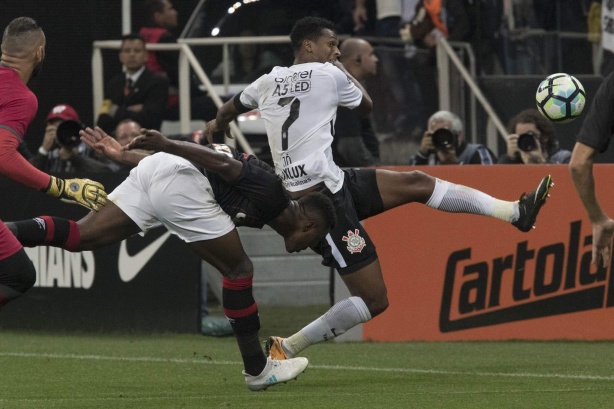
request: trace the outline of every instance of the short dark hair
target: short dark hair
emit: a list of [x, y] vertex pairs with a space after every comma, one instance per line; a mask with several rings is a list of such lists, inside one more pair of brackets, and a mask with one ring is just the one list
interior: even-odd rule
[[305, 17], [297, 21], [294, 25], [291, 31], [290, 36], [292, 47], [295, 52], [299, 51], [304, 40], [316, 41], [322, 34], [322, 30], [325, 29], [335, 30], [334, 24], [328, 20], [323, 18], [308, 16], [310, 17]]
[[20, 17], [14, 19], [8, 24], [3, 33], [2, 42], [3, 47], [11, 51], [22, 50], [26, 47], [30, 47], [37, 42], [42, 32], [42, 29], [38, 23], [33, 19], [29, 17]]
[[508, 132], [515, 133], [516, 124], [525, 123], [534, 124], [540, 133], [540, 143], [544, 146], [544, 150], [548, 152], [550, 156], [559, 150], [559, 143], [553, 124], [547, 119], [536, 109], [527, 109], [520, 112], [511, 119], [508, 125]]
[[333, 228], [337, 221], [336, 212], [332, 200], [322, 193], [316, 192], [311, 192], [299, 199], [299, 203], [305, 213], [313, 214], [317, 214], [323, 219], [324, 225]]
[[146, 41], [145, 40], [140, 34], [136, 33], [129, 33], [122, 36], [121, 39], [122, 42], [130, 40], [139, 40], [143, 42], [145, 45]]

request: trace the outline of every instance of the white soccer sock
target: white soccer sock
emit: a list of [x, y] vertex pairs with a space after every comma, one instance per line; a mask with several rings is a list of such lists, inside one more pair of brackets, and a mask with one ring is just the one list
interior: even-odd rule
[[469, 187], [448, 182], [437, 178], [434, 190], [426, 205], [433, 208], [447, 212], [458, 213], [467, 213], [494, 217], [508, 222], [512, 222], [518, 220], [519, 216], [518, 202], [510, 202], [497, 199], [483, 192]]
[[315, 344], [329, 340], [344, 333], [351, 328], [361, 323], [367, 322], [372, 318], [368, 308], [362, 298], [354, 296], [340, 301], [329, 309], [326, 313], [306, 326], [297, 333], [283, 340], [282, 345], [289, 357], [293, 357], [309, 346]]

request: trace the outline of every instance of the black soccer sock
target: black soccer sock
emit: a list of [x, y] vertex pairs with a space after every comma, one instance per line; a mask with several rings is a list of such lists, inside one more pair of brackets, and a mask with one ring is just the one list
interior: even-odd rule
[[261, 373], [266, 365], [266, 357], [263, 352], [260, 343], [258, 333], [260, 328], [260, 324], [257, 305], [253, 297], [252, 290], [252, 277], [247, 278], [231, 279], [223, 278], [223, 305], [225, 314], [229, 320], [233, 329], [243, 360], [245, 372], [251, 375], [257, 375]]
[[10, 230], [17, 238], [23, 246], [29, 247], [33, 247], [41, 245], [46, 245], [63, 248], [70, 251], [78, 251], [80, 244], [80, 235], [78, 226], [75, 221], [65, 219], [57, 217], [43, 216], [34, 219], [5, 223]]

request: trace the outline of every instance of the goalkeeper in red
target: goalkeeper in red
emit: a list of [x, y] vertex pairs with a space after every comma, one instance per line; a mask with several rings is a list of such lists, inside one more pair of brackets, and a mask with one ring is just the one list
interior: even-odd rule
[[[33, 166], [17, 152], [17, 147], [22, 142], [28, 126], [38, 110], [37, 98], [27, 86], [28, 81], [39, 73], [45, 56], [45, 35], [35, 20], [27, 17], [19, 17], [10, 22], [3, 32], [1, 48], [0, 69], [0, 174], [26, 186], [41, 191], [65, 201], [80, 204], [90, 209], [97, 210], [106, 203], [106, 194], [102, 185], [87, 179], [60, 179], [40, 171]], [[0, 308], [8, 302], [20, 296], [32, 286], [36, 279], [35, 269], [20, 243], [0, 219]], [[62, 229], [67, 238], [79, 232], [67, 224], [56, 228]]]

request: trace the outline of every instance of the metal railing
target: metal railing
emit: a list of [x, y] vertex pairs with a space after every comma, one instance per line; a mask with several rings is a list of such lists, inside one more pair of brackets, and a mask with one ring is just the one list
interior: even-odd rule
[[[154, 51], [179, 51], [179, 57], [178, 65], [179, 71], [179, 120], [181, 133], [189, 133], [191, 117], [190, 108], [190, 66], [195, 74], [202, 83], [212, 100], [218, 108], [222, 106], [223, 102], [217, 89], [213, 85], [192, 51], [190, 46], [223, 46], [224, 71], [223, 78], [224, 94], [228, 93], [230, 78], [228, 67], [230, 45], [249, 43], [289, 43], [289, 36], [269, 36], [267, 37], [236, 37], [193, 39], [179, 39], [176, 44], [147, 44], [147, 49]], [[104, 95], [103, 49], [119, 50], [121, 46], [121, 40], [108, 40], [93, 42], [92, 67], [93, 89], [93, 102], [94, 118], [96, 118], [102, 107]], [[253, 150], [238, 126], [233, 121], [230, 125], [232, 135], [246, 153], [253, 154]], [[232, 140], [228, 142], [232, 144]]]
[[[228, 95], [230, 83], [229, 63], [230, 57], [230, 46], [240, 44], [281, 44], [290, 42], [289, 36], [263, 36], [261, 37], [235, 37], [180, 39], [176, 44], [147, 44], [147, 49], [155, 51], [179, 51], [179, 120], [181, 133], [189, 133], [191, 117], [190, 110], [190, 66], [218, 108], [223, 104], [220, 94]], [[448, 43], [444, 38], [438, 46], [437, 59], [439, 78], [439, 91], [440, 109], [450, 109], [451, 87], [450, 60], [468, 85], [471, 93], [468, 110], [472, 129], [469, 133], [474, 139], [476, 134], [476, 112], [475, 99], [478, 100], [501, 135], [505, 136], [505, 128], [475, 82], [475, 60], [470, 45], [466, 43]], [[104, 90], [103, 57], [102, 49], [120, 50], [121, 40], [109, 40], [93, 42], [92, 66], [94, 119], [102, 107]], [[222, 46], [223, 75], [221, 88], [213, 85], [192, 50], [194, 46]], [[230, 125], [232, 135], [246, 153], [253, 153], [251, 146], [238, 126], [234, 122]], [[465, 67], [456, 52], [466, 55], [469, 60], [469, 70]], [[497, 139], [488, 141], [496, 146]], [[234, 140], [226, 140], [230, 144], [234, 144]], [[400, 40], [391, 40], [396, 45]], [[385, 44], [385, 39], [378, 39]], [[466, 109], [463, 105], [462, 110]]]

